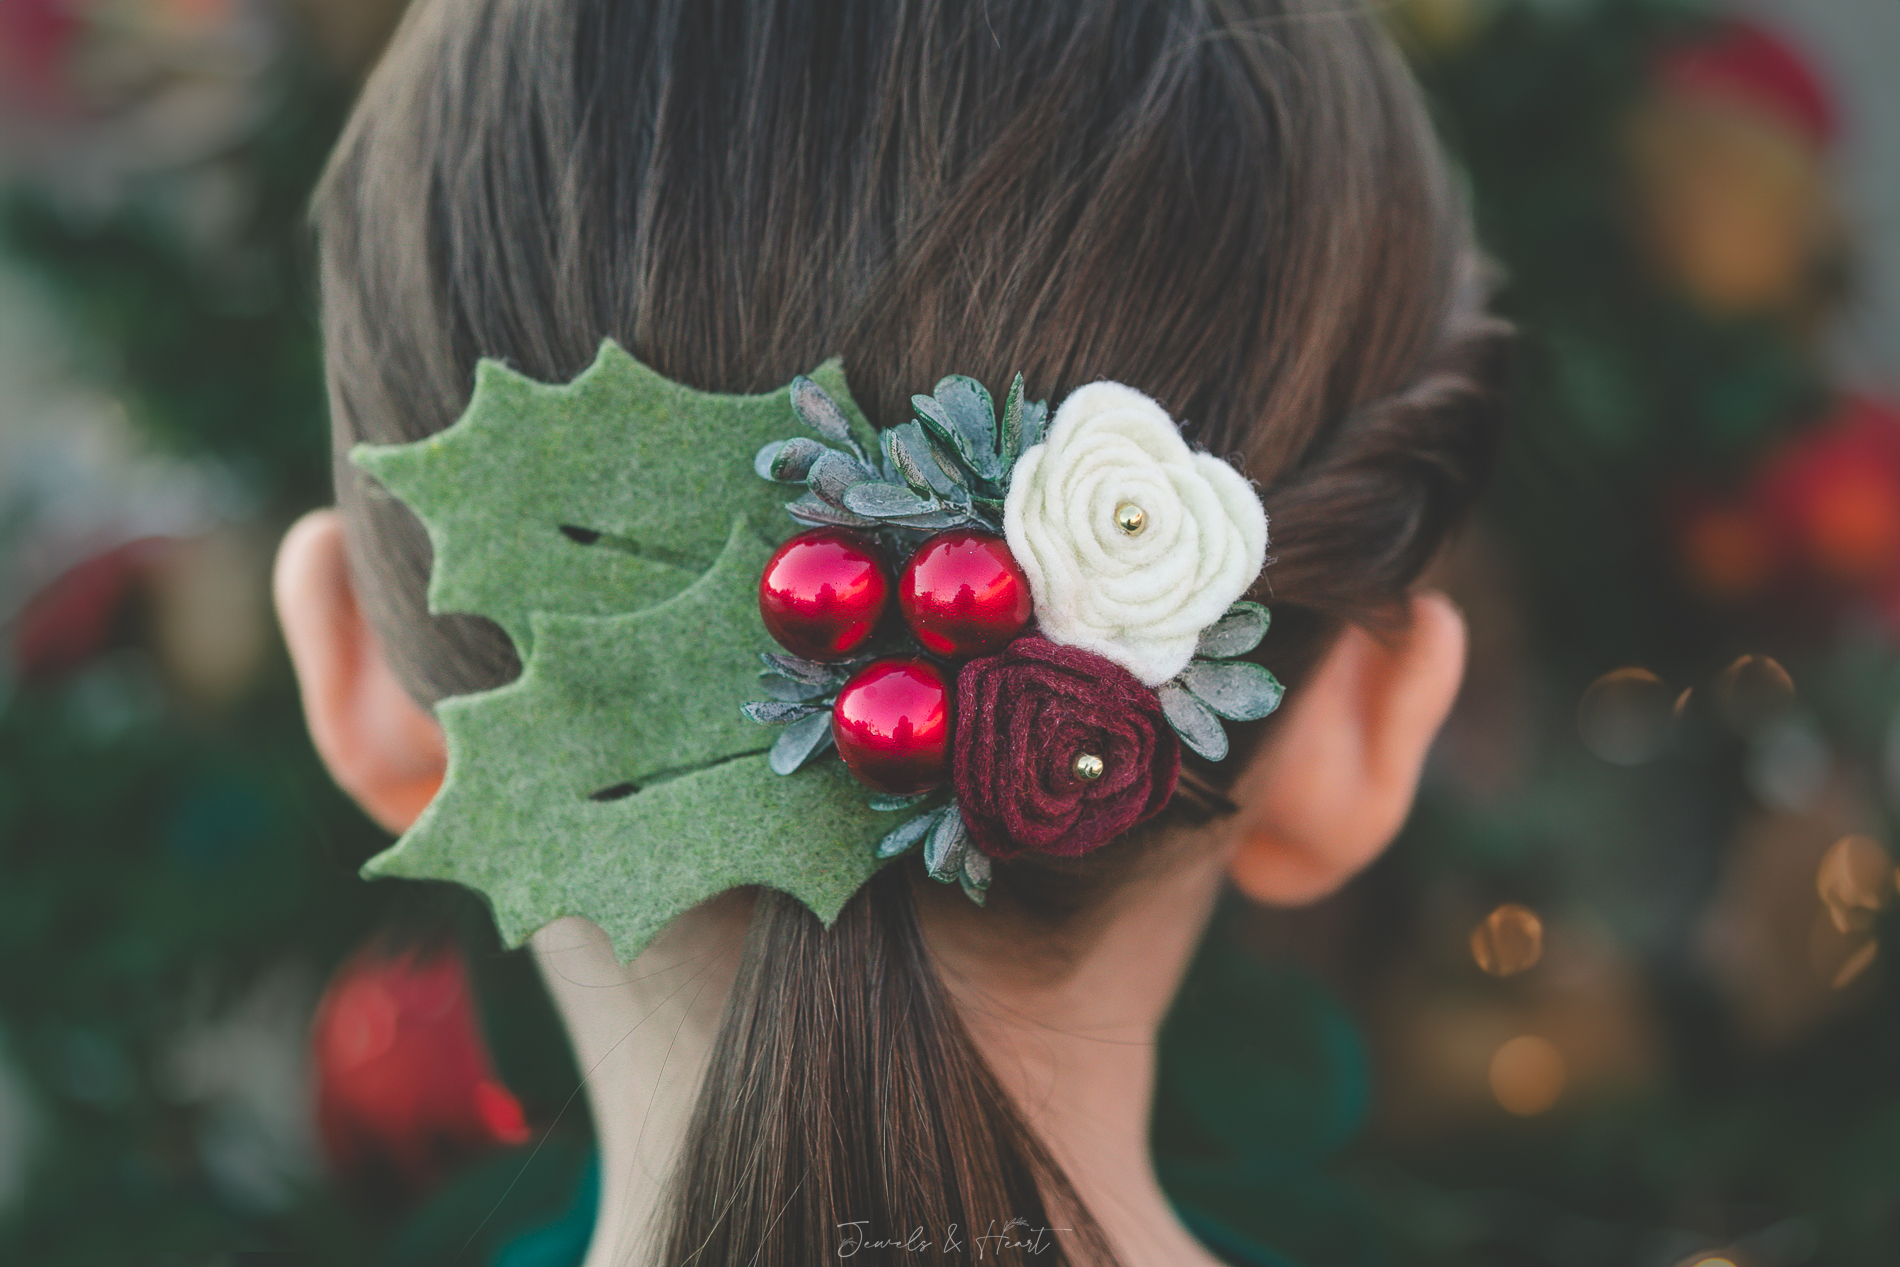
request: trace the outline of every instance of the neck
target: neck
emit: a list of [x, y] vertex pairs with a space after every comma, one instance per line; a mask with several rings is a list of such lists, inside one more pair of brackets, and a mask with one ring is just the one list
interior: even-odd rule
[[[1180, 1226], [1153, 1173], [1148, 1133], [1158, 1031], [1218, 890], [1219, 868], [1177, 861], [1164, 873], [1130, 886], [1139, 894], [1111, 915], [1106, 932], [1059, 975], [1024, 969], [1018, 957], [994, 952], [999, 933], [954, 890], [928, 884], [920, 895], [930, 948], [987, 1061], [1069, 1177], [1081, 1201], [1106, 1232], [1126, 1267], [1214, 1267], [1217, 1261]], [[657, 1208], [687, 1126], [744, 940], [751, 900], [734, 891], [675, 920], [631, 965], [617, 964], [604, 933], [583, 918], [562, 919], [535, 934], [532, 949], [567, 1027], [586, 1082], [601, 1153], [601, 1213], [584, 1267], [615, 1267], [652, 1261]]]
[[631, 964], [620, 965], [604, 932], [585, 918], [566, 917], [538, 931], [530, 941], [539, 969], [564, 1020], [588, 1094], [601, 1161], [599, 1217], [583, 1267], [620, 1267], [654, 1260], [654, 1217], [686, 1131], [738, 963], [752, 904], [749, 894], [734, 890], [675, 919]]
[[1150, 1121], [1159, 1029], [1206, 923], [1221, 881], [1219, 862], [1174, 856], [1165, 870], [1133, 882], [1089, 945], [1060, 973], [997, 948], [1015, 939], [1008, 923], [989, 923], [953, 889], [937, 887], [922, 909], [933, 956], [986, 1060], [1067, 1174], [1081, 1201], [1107, 1234], [1125, 1267], [1213, 1267], [1218, 1261], [1181, 1226], [1155, 1176], [1150, 1145]]

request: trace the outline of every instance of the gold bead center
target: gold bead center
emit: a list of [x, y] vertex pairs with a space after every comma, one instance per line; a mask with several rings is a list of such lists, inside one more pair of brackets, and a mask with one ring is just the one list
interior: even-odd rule
[[1115, 513], [1115, 522], [1120, 530], [1129, 535], [1139, 534], [1146, 527], [1147, 517], [1145, 511], [1139, 506], [1131, 502], [1124, 502], [1117, 506]]
[[1084, 752], [1077, 755], [1072, 762], [1072, 771], [1076, 778], [1085, 782], [1093, 782], [1099, 779], [1105, 771], [1105, 764], [1101, 757], [1091, 753]]

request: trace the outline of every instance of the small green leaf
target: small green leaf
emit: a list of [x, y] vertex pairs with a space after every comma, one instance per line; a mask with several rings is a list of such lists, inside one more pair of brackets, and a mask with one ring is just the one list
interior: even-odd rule
[[879, 793], [871, 796], [868, 801], [870, 808], [880, 812], [893, 812], [911, 808], [928, 799], [931, 793], [923, 793], [908, 795], [900, 795]]
[[798, 415], [814, 432], [829, 443], [846, 447], [859, 459], [865, 458], [865, 452], [853, 435], [850, 421], [838, 404], [826, 391], [810, 378], [799, 376], [793, 380], [789, 388], [791, 404]]
[[959, 869], [959, 879], [965, 894], [979, 905], [983, 905], [986, 893], [992, 878], [992, 860], [972, 844], [964, 848]]
[[965, 486], [952, 476], [956, 462], [944, 455], [919, 422], [910, 421], [882, 433], [881, 439], [888, 462], [895, 473], [920, 494], [932, 494], [941, 498], [951, 498]]
[[809, 703], [777, 700], [747, 702], [742, 707], [742, 712], [751, 720], [760, 724], [773, 725], [791, 723], [810, 716], [819, 711], [829, 712], [829, 708]]
[[812, 493], [835, 508], [846, 509], [844, 494], [852, 487], [870, 478], [870, 473], [858, 462], [835, 451], [828, 451], [816, 458], [807, 475], [807, 483]]
[[994, 481], [1001, 477], [1004, 467], [999, 451], [999, 436], [994, 403], [987, 389], [975, 379], [962, 375], [948, 375], [937, 384], [934, 395], [950, 417], [953, 431], [952, 439], [967, 465], [982, 479]]
[[[901, 427], [886, 429], [880, 436], [880, 445], [884, 455], [887, 479], [901, 480], [916, 492], [927, 493], [932, 492], [932, 486], [915, 453], [905, 443]], [[914, 427], [914, 422], [903, 425]]]
[[1234, 603], [1221, 618], [1202, 632], [1194, 654], [1206, 658], [1224, 659], [1244, 655], [1256, 647], [1268, 631], [1270, 620], [1269, 609], [1257, 603], [1243, 601]]
[[754, 458], [754, 471], [761, 479], [774, 480], [773, 466], [780, 452], [785, 448], [787, 441], [781, 440], [774, 440], [760, 448]]
[[761, 685], [766, 694], [776, 701], [805, 702], [818, 699], [830, 693], [834, 688], [832, 684], [807, 682], [768, 670], [759, 673]]
[[954, 811], [947, 808], [917, 815], [906, 820], [881, 839], [875, 848], [875, 857], [880, 860], [894, 858], [914, 847], [931, 829], [945, 813]]
[[927, 870], [931, 877], [943, 883], [953, 882], [956, 878], [968, 837], [967, 830], [960, 812], [954, 803], [945, 809], [934, 825], [925, 846], [925, 861]]
[[843, 675], [836, 666], [809, 660], [782, 652], [763, 652], [760, 657], [768, 670], [809, 684], [832, 684], [843, 682]]
[[1220, 716], [1231, 720], [1250, 721], [1266, 717], [1278, 708], [1284, 693], [1282, 686], [1270, 671], [1248, 661], [1209, 661], [1198, 660], [1190, 663], [1175, 680]]
[[947, 408], [931, 395], [913, 394], [911, 402], [918, 418], [927, 429], [947, 443], [955, 445], [956, 426]]
[[833, 451], [810, 437], [794, 437], [776, 444], [766, 446], [755, 460], [755, 469], [765, 478], [784, 483], [799, 483], [806, 479], [811, 467], [820, 456]]
[[995, 434], [993, 415], [987, 428], [979, 428], [975, 420], [975, 409], [966, 405], [961, 413], [951, 408], [949, 403], [937, 397], [918, 395], [911, 400], [925, 429], [949, 452], [939, 458], [945, 472], [965, 484], [967, 471], [969, 479], [992, 480], [996, 477], [985, 472], [1000, 470], [1000, 460], [993, 451]]
[[1020, 456], [1023, 446], [1024, 403], [1023, 398], [1024, 382], [1023, 375], [1019, 372], [1015, 377], [1008, 392], [1003, 414], [1001, 450], [1005, 463], [1012, 464]]
[[1157, 692], [1166, 719], [1188, 747], [1209, 761], [1221, 761], [1229, 753], [1229, 741], [1218, 717], [1208, 706], [1179, 684], [1178, 680], [1164, 683]]
[[[937, 439], [919, 425], [918, 431], [936, 468], [948, 488], [940, 490], [940, 495], [947, 497], [967, 497], [974, 478], [958, 455], [954, 445]], [[930, 467], [925, 467], [927, 475]]]
[[915, 515], [893, 516], [880, 520], [887, 526], [907, 528], [932, 532], [939, 531], [971, 523], [976, 523], [986, 528], [990, 526], [967, 512], [959, 510], [930, 511]]
[[876, 522], [829, 503], [810, 493], [794, 502], [787, 503], [783, 509], [797, 522], [813, 526], [876, 527]]
[[1048, 413], [1047, 401], [1038, 401], [1025, 403], [1021, 446], [1024, 451], [1041, 443], [1045, 432]]
[[936, 502], [920, 497], [906, 485], [868, 481], [851, 486], [845, 491], [843, 500], [846, 508], [856, 514], [882, 520], [933, 513], [937, 510]]
[[790, 775], [833, 742], [831, 709], [825, 708], [796, 722], [781, 733], [770, 751], [768, 760], [773, 772], [782, 776]]

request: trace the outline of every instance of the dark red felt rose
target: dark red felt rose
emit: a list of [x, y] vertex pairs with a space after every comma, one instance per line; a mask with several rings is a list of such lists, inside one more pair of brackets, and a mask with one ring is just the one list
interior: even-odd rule
[[[953, 774], [958, 806], [977, 846], [992, 858], [1007, 858], [1026, 851], [1067, 857], [1087, 854], [1162, 808], [1174, 791], [1179, 769], [1179, 745], [1154, 692], [1123, 668], [1095, 654], [1032, 635], [1015, 640], [999, 654], [969, 661], [958, 674]], [[1077, 758], [1086, 754], [1100, 760], [1099, 776], [1091, 780], [1077, 773]]]

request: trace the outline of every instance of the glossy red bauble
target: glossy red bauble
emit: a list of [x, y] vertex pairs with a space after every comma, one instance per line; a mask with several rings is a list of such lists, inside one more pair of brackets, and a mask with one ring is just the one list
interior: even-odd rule
[[899, 582], [899, 600], [903, 615], [921, 644], [933, 654], [960, 659], [997, 653], [1023, 630], [1032, 614], [1032, 599], [1027, 579], [1002, 538], [979, 530], [955, 530], [932, 537], [912, 556]]
[[764, 624], [773, 638], [793, 654], [816, 662], [846, 659], [868, 641], [888, 603], [892, 581], [873, 542], [846, 529], [824, 528], [803, 532], [779, 547], [766, 566], [759, 586], [759, 607]]
[[873, 662], [842, 688], [833, 707], [833, 737], [844, 763], [860, 781], [877, 790], [895, 795], [928, 791], [946, 780], [951, 729], [951, 703], [945, 680], [936, 666], [922, 658], [894, 658]]

